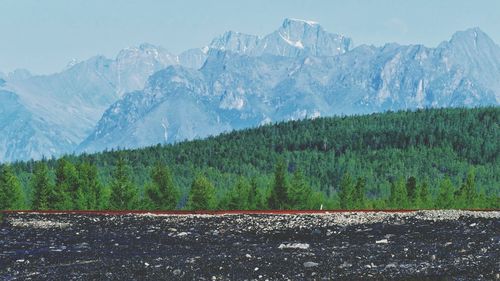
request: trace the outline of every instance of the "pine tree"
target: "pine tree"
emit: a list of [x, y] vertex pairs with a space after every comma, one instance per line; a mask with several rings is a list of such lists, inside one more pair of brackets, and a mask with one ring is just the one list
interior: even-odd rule
[[417, 207], [422, 208], [427, 208], [431, 207], [432, 203], [432, 200], [429, 188], [427, 181], [424, 181], [421, 186], [419, 192], [420, 190], [419, 198], [420, 196], [420, 201], [419, 199], [420, 205]]
[[64, 158], [60, 158], [57, 162], [55, 185], [53, 192], [49, 193], [48, 199], [49, 205], [53, 208], [59, 210], [65, 210], [78, 209], [76, 205], [75, 206], [76, 193], [78, 189], [78, 182], [77, 173], [75, 167], [68, 161]]
[[344, 210], [353, 208], [354, 203], [353, 200], [354, 191], [353, 182], [351, 177], [349, 173], [345, 173], [342, 178], [340, 185], [340, 191], [339, 195], [340, 205], [341, 209], [345, 209]]
[[78, 177], [80, 189], [77, 195], [77, 205], [81, 206], [83, 205], [89, 210], [96, 210], [102, 208], [104, 203], [103, 188], [98, 178], [98, 174], [97, 167], [87, 162], [82, 162], [78, 167]]
[[229, 194], [229, 199], [227, 205], [228, 209], [237, 210], [247, 210], [250, 208], [249, 199], [250, 189], [251, 189], [250, 185], [246, 179], [242, 177], [240, 177], [237, 182], [236, 185], [233, 189]]
[[327, 199], [326, 198], [325, 194], [322, 192], [312, 192], [308, 197], [308, 201], [306, 206], [305, 208], [313, 210], [319, 210], [322, 208], [320, 207], [326, 208]]
[[454, 205], [454, 189], [451, 180], [447, 177], [441, 181], [439, 188], [439, 193], [437, 198], [436, 199], [436, 207], [438, 208], [445, 209], [449, 209], [453, 207]]
[[475, 186], [475, 171], [472, 169], [468, 171], [466, 180], [458, 191], [458, 193], [456, 197], [456, 200], [458, 207], [463, 208], [472, 208], [476, 207], [476, 202], [478, 198], [478, 195]]
[[257, 209], [259, 205], [258, 203], [259, 197], [258, 185], [256, 177], [253, 177], [251, 180], [250, 184], [250, 188], [248, 196], [248, 201], [249, 209]]
[[353, 197], [353, 207], [356, 209], [364, 209], [366, 206], [366, 180], [363, 178], [359, 177], [357, 180], [354, 190]]
[[133, 184], [130, 179], [130, 175], [129, 168], [123, 158], [119, 157], [117, 165], [113, 175], [111, 186], [111, 194], [110, 198], [109, 207], [114, 210], [128, 210], [136, 208], [138, 201], [138, 196], [136, 187]]
[[145, 192], [147, 197], [152, 204], [152, 209], [159, 210], [173, 210], [177, 205], [179, 199], [180, 193], [178, 189], [174, 183], [173, 177], [169, 168], [165, 165], [158, 163], [153, 169], [151, 173], [152, 183], [147, 186]]
[[417, 192], [417, 187], [416, 178], [412, 176], [408, 178], [406, 184], [406, 188], [409, 204], [412, 206], [414, 206], [416, 202], [418, 193]]
[[299, 210], [304, 209], [309, 209], [310, 199], [312, 195], [312, 190], [310, 186], [306, 182], [304, 175], [300, 169], [296, 169], [293, 175], [288, 195], [289, 195], [290, 208]]
[[13, 172], [11, 167], [5, 164], [0, 170], [0, 210], [19, 210], [25, 207], [24, 199], [24, 195], [22, 191], [20, 182]]
[[389, 200], [389, 206], [394, 209], [404, 209], [408, 207], [408, 199], [407, 192], [404, 181], [402, 178], [401, 180], [393, 181], [391, 184], [391, 192]]
[[210, 181], [203, 175], [200, 174], [195, 177], [190, 190], [189, 197], [187, 205], [188, 209], [195, 210], [210, 210], [216, 208], [216, 199], [215, 194], [216, 192], [214, 187]]
[[34, 174], [31, 182], [31, 186], [34, 193], [33, 198], [32, 208], [35, 210], [47, 210], [54, 207], [49, 205], [49, 194], [54, 193], [52, 184], [49, 178], [49, 171], [46, 163], [42, 161], [37, 163], [35, 167]]
[[274, 182], [272, 187], [270, 196], [268, 200], [268, 204], [270, 209], [286, 209], [288, 206], [288, 185], [286, 175], [286, 162], [282, 159], [278, 161], [275, 169]]

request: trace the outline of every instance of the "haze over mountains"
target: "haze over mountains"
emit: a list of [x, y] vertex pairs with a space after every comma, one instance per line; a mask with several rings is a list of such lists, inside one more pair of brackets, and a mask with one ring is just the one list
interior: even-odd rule
[[263, 37], [229, 31], [214, 39], [208, 46], [174, 55], [162, 48], [147, 44], [123, 50], [113, 59], [97, 56], [78, 63], [73, 62], [63, 71], [52, 75], [34, 76], [25, 70], [6, 74], [0, 73], [0, 161], [13, 161], [76, 152], [90, 152], [119, 147], [131, 148], [204, 137], [235, 129], [239, 129], [277, 121], [343, 114], [354, 114], [429, 107], [448, 107], [500, 105], [500, 47], [478, 28], [458, 32], [435, 48], [418, 45], [400, 45], [392, 43], [379, 47], [362, 45], [354, 47], [350, 38], [325, 31], [319, 23], [286, 18], [279, 29]]

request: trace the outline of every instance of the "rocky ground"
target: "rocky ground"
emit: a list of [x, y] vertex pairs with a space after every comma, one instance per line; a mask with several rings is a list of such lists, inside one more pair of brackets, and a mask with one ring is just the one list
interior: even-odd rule
[[0, 228], [0, 280], [7, 280], [373, 280], [500, 280], [500, 212], [432, 211], [420, 211], [408, 213], [341, 213], [298, 215], [118, 215], [38, 214], [6, 214]]

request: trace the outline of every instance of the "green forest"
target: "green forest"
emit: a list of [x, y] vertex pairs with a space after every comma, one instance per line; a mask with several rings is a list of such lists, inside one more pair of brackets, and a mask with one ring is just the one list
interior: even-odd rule
[[140, 149], [120, 149], [91, 154], [67, 155], [59, 158], [0, 164], [0, 210], [165, 210], [184, 209], [189, 210], [262, 209], [377, 209], [458, 208], [500, 208], [500, 106], [483, 108], [425, 109], [414, 111], [389, 112], [358, 116], [343, 116], [283, 122], [259, 127], [226, 133], [201, 140], [186, 141], [174, 144], [162, 144]]

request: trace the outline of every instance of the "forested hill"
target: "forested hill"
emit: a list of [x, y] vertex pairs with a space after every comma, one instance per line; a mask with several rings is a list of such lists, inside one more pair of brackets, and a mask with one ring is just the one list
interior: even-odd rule
[[[354, 185], [362, 184], [362, 195], [352, 192], [351, 197], [364, 196], [372, 203], [363, 203], [365, 207], [383, 207], [387, 200], [393, 200], [399, 185], [406, 186], [405, 195], [412, 197], [412, 189], [428, 188], [431, 200], [445, 199], [450, 194], [458, 195], [467, 185], [471, 185], [475, 193], [483, 197], [490, 196], [489, 207], [496, 207], [500, 190], [500, 106], [470, 109], [431, 109], [412, 111], [383, 113], [359, 116], [320, 118], [286, 122], [228, 133], [202, 140], [188, 141], [172, 145], [159, 145], [142, 149], [114, 151], [63, 158], [77, 168], [84, 165], [97, 167], [99, 184], [104, 191], [116, 181], [116, 166], [119, 162], [140, 197], [145, 197], [144, 186], [148, 186], [154, 177], [151, 172], [157, 164], [166, 164], [170, 169], [174, 183], [180, 191], [178, 207], [184, 206], [196, 175], [201, 175], [215, 187], [220, 207], [230, 201], [241, 182], [251, 183], [259, 192], [263, 208], [267, 207], [268, 197], [273, 195], [273, 187], [278, 179], [276, 172], [279, 168], [280, 159], [284, 159], [285, 183], [292, 187], [295, 179], [321, 193], [314, 193], [315, 198], [331, 207], [343, 206], [341, 200], [348, 200], [339, 191], [350, 182]], [[33, 170], [38, 162], [28, 161], [11, 165], [13, 171], [21, 180], [28, 202], [32, 202]], [[61, 161], [53, 160], [43, 160], [48, 166], [48, 182], [57, 185], [57, 169]], [[448, 189], [448, 195], [440, 194], [439, 187]], [[296, 170], [302, 171], [302, 179], [296, 179]]]

